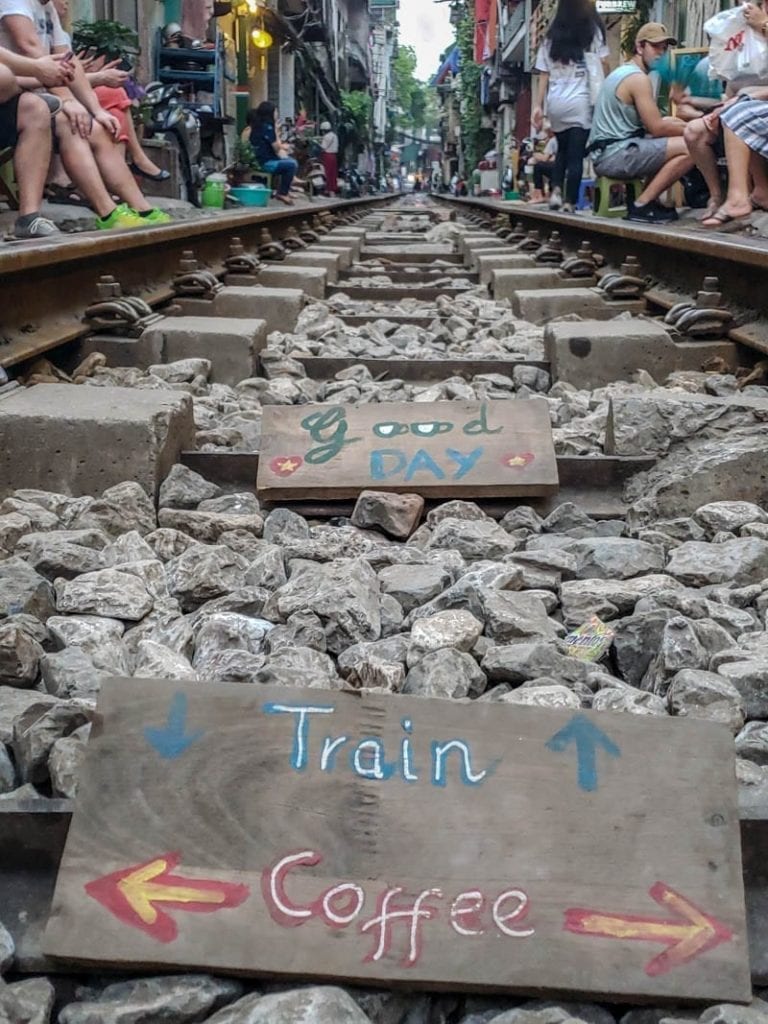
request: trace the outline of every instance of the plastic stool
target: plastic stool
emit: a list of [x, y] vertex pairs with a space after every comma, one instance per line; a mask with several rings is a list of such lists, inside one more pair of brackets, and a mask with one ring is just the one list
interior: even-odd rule
[[273, 174], [259, 168], [259, 169], [252, 169], [249, 176], [251, 181], [263, 181], [264, 185], [271, 191], [274, 191], [273, 180]]
[[[632, 201], [642, 192], [644, 185], [641, 179], [625, 180], [606, 177], [598, 177], [595, 184], [593, 199], [593, 211], [597, 217], [623, 217], [627, 212], [627, 202]], [[618, 205], [612, 204], [612, 196], [618, 191], [621, 198]]]
[[580, 210], [592, 208], [594, 203], [595, 187], [595, 178], [583, 178], [580, 185], [576, 208]]

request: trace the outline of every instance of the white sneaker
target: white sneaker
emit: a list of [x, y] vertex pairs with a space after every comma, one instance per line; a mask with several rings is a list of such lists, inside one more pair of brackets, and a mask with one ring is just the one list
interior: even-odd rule
[[16, 222], [13, 233], [15, 238], [20, 239], [26, 239], [44, 237], [59, 233], [59, 230], [53, 221], [40, 215], [36, 215], [32, 220], [28, 220], [22, 223], [20, 217]]
[[551, 194], [549, 200], [549, 208], [552, 210], [559, 210], [562, 205], [562, 200], [561, 191], [558, 189], [554, 189]]

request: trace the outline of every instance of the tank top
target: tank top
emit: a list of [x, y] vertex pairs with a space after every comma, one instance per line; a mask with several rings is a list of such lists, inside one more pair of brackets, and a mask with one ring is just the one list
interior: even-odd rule
[[619, 66], [609, 74], [604, 83], [594, 111], [592, 128], [589, 139], [589, 147], [601, 140], [613, 140], [612, 144], [602, 149], [601, 155], [607, 155], [622, 148], [631, 140], [645, 135], [645, 130], [636, 108], [633, 104], [627, 104], [618, 98], [617, 90], [621, 83], [633, 74], [643, 74], [642, 70], [632, 63]]

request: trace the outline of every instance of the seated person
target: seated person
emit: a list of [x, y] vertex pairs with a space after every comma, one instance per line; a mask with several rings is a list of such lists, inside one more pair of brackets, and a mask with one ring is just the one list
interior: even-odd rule
[[0, 48], [0, 149], [14, 147], [13, 163], [18, 188], [19, 212], [13, 230], [15, 238], [37, 238], [55, 234], [58, 230], [51, 220], [41, 216], [40, 209], [52, 145], [51, 116], [59, 106], [54, 96], [21, 90], [22, 83], [38, 88], [42, 85], [50, 88], [66, 85], [74, 73], [74, 67], [66, 57], [44, 57], [33, 59], [22, 57]]
[[532, 157], [533, 171], [533, 182], [534, 188], [530, 197], [530, 202], [544, 202], [544, 178], [551, 182], [558, 146], [557, 139], [550, 125], [546, 122], [544, 129], [545, 144], [541, 152], [535, 152]]
[[[723, 146], [723, 132], [719, 115], [724, 106], [720, 103], [709, 113], [692, 120], [686, 128], [684, 136], [690, 152], [703, 176], [709, 191], [709, 200], [706, 211], [706, 218], [713, 221], [723, 204], [722, 181], [717, 161]], [[746, 3], [743, 9], [746, 22], [759, 33], [765, 34], [768, 24], [768, 16], [760, 5]], [[754, 86], [762, 85], [753, 79], [737, 79], [728, 83], [726, 97], [731, 99], [738, 94], [748, 95]], [[761, 184], [759, 190], [761, 197], [758, 205], [768, 205], [768, 188]], [[753, 166], [758, 167], [760, 160]], [[758, 168], [758, 175], [762, 173]]]
[[[55, 143], [71, 179], [97, 213], [97, 228], [138, 227], [167, 223], [170, 217], [147, 202], [115, 144], [115, 139], [120, 127], [117, 120], [101, 108], [79, 63], [75, 60], [73, 77], [66, 87], [57, 87], [57, 93], [62, 101], [62, 110], [54, 123]], [[0, 45], [24, 56], [36, 57], [70, 51], [70, 41], [52, 4], [38, 0], [0, 0]], [[111, 197], [112, 191], [124, 201], [118, 205]]]
[[661, 205], [659, 196], [694, 166], [683, 137], [685, 123], [679, 118], [662, 117], [655, 100], [649, 74], [675, 40], [660, 23], [647, 23], [637, 32], [633, 60], [614, 70], [605, 80], [595, 109], [588, 147], [596, 175], [619, 179], [650, 178], [642, 192], [628, 206], [627, 219], [649, 223], [661, 223], [677, 220], [676, 210]]
[[754, 87], [726, 102], [718, 114], [724, 130], [725, 149], [728, 169], [728, 189], [725, 201], [710, 217], [702, 221], [703, 226], [717, 229], [748, 216], [757, 208], [768, 210], [768, 178], [766, 163], [768, 156], [768, 87]]
[[287, 205], [294, 205], [290, 193], [291, 185], [298, 169], [298, 162], [288, 155], [288, 149], [282, 142], [278, 134], [278, 113], [275, 104], [265, 101], [248, 113], [249, 140], [261, 168], [268, 173], [278, 175], [279, 182], [276, 198]]

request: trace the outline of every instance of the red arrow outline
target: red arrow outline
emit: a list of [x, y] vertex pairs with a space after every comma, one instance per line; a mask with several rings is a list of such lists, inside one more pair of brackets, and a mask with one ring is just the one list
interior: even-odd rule
[[713, 916], [708, 914], [660, 880], [651, 887], [648, 894], [661, 906], [672, 910], [677, 915], [672, 920], [641, 915], [614, 914], [588, 908], [571, 908], [565, 911], [564, 930], [579, 934], [616, 939], [661, 942], [668, 948], [645, 965], [645, 973], [652, 977], [657, 977], [699, 956], [722, 943], [734, 939], [733, 931]]
[[178, 926], [172, 917], [156, 905], [161, 903], [169, 910], [203, 913], [211, 913], [241, 905], [251, 895], [248, 885], [173, 875], [172, 870], [180, 864], [181, 854], [176, 851], [152, 858], [148, 861], [117, 871], [85, 884], [85, 892], [98, 902], [123, 923], [143, 931], [151, 937], [163, 943], [173, 942], [178, 936]]

